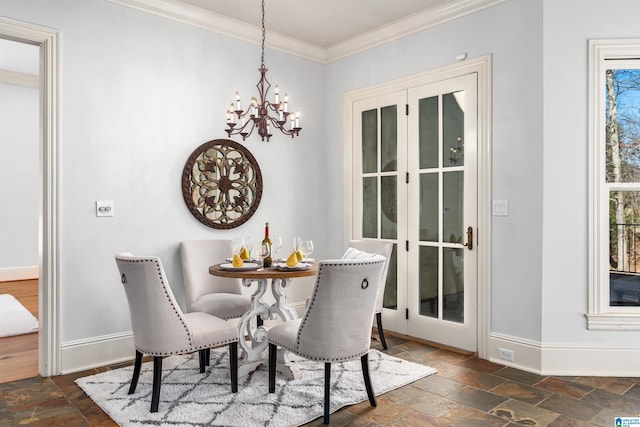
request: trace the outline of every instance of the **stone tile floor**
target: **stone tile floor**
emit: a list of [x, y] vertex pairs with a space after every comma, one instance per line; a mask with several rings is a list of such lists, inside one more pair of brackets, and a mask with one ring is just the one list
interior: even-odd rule
[[[498, 427], [517, 426], [581, 427], [592, 426], [614, 427], [615, 416], [640, 416], [640, 378], [572, 377], [541, 376], [482, 360], [475, 357], [395, 337], [388, 337], [388, 354], [438, 368], [438, 373], [378, 397], [378, 408], [370, 407], [368, 401], [342, 409], [331, 415], [331, 425], [372, 427], [379, 426], [437, 426], [441, 427], [458, 426]], [[47, 378], [39, 377], [0, 384], [0, 427], [17, 426], [112, 426], [116, 424], [73, 382], [77, 378], [123, 366], [118, 365], [66, 375]], [[306, 426], [322, 426], [321, 417]], [[381, 349], [379, 342], [373, 341], [373, 348]]]

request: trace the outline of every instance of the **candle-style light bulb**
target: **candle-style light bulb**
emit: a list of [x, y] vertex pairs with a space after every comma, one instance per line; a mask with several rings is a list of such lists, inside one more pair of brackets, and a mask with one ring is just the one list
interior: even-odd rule
[[279, 86], [276, 84], [274, 88], [275, 96], [275, 100], [274, 104], [277, 105], [279, 105]]
[[288, 112], [288, 94], [285, 93], [284, 98], [284, 112]]
[[241, 111], [241, 105], [239, 93], [237, 90], [235, 93], [236, 111]]
[[251, 100], [252, 108], [252, 114], [253, 116], [257, 116], [258, 110], [258, 103], [256, 98], [254, 97], [252, 97], [252, 102]]
[[298, 110], [295, 114], [295, 128], [300, 128], [300, 113]]

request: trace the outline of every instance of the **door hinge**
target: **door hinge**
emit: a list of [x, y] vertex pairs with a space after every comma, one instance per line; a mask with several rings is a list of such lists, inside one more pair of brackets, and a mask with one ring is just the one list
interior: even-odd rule
[[410, 115], [409, 114], [409, 104], [406, 104], [406, 116]]
[[409, 242], [407, 239], [405, 243], [405, 248], [408, 253], [409, 250]]
[[406, 172], [405, 182], [408, 184], [409, 182], [409, 172]]
[[409, 310], [410, 309], [406, 308], [406, 320], [410, 319], [409, 318]]

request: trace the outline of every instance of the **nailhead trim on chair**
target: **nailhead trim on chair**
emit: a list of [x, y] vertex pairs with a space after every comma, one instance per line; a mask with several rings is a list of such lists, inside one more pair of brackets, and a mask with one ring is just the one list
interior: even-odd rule
[[[368, 353], [368, 350], [359, 353], [338, 358], [318, 358], [299, 352], [298, 348], [300, 347], [300, 332], [307, 321], [308, 318], [305, 312], [305, 315], [298, 330], [298, 334], [296, 342], [296, 348], [294, 349], [278, 344], [279, 345], [304, 357], [310, 360], [333, 362], [338, 362], [351, 360], [362, 357], [363, 355]], [[317, 276], [316, 284], [320, 282], [320, 278], [322, 274], [322, 270], [324, 266], [351, 265], [368, 265], [384, 263], [386, 261], [382, 260], [383, 261], [376, 261], [352, 263], [321, 264], [318, 271]], [[311, 298], [307, 311], [308, 314], [315, 301], [316, 297], [316, 293], [315, 291]]]
[[[237, 341], [236, 339], [226, 340], [196, 347], [194, 348], [188, 328], [174, 306], [172, 305], [174, 312], [181, 322], [187, 334], [191, 348], [169, 352], [151, 352], [147, 350], [136, 347], [137, 350], [147, 355], [156, 356], [167, 356], [177, 354], [182, 354], [189, 353], [203, 349], [210, 348]], [[146, 262], [154, 262], [161, 282], [163, 286], [163, 290], [168, 301], [171, 303], [171, 300], [167, 291], [167, 285], [162, 279], [162, 277], [160, 265], [157, 260], [151, 259], [132, 260], [117, 258], [121, 261], [133, 263]]]

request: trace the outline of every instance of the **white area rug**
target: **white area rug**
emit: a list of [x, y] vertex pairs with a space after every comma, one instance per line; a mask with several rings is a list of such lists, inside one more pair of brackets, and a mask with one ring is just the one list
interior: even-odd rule
[[[268, 394], [268, 369], [266, 364], [247, 376], [239, 378], [238, 394], [231, 393], [228, 375], [228, 352], [225, 347], [211, 351], [211, 364], [205, 373], [200, 374], [197, 353], [185, 356], [171, 356], [163, 360], [163, 377], [161, 389], [159, 411], [155, 413], [149, 413], [152, 387], [152, 362], [143, 363], [136, 391], [133, 395], [127, 395], [132, 375], [133, 366], [106, 372], [78, 379], [76, 383], [120, 426], [239, 426], [245, 427], [262, 426], [284, 427], [301, 425], [321, 416], [323, 412], [324, 363], [305, 361], [295, 362], [303, 376], [299, 379], [288, 381], [278, 374], [276, 378], [276, 393]], [[390, 356], [372, 349], [369, 354], [369, 366], [372, 383], [376, 396], [435, 373], [436, 369]], [[345, 406], [367, 400], [359, 358], [351, 362], [332, 364], [331, 413]]]
[[38, 331], [39, 324], [37, 319], [14, 297], [9, 294], [2, 294], [0, 297], [0, 337], [4, 337], [18, 335], [33, 333]]

